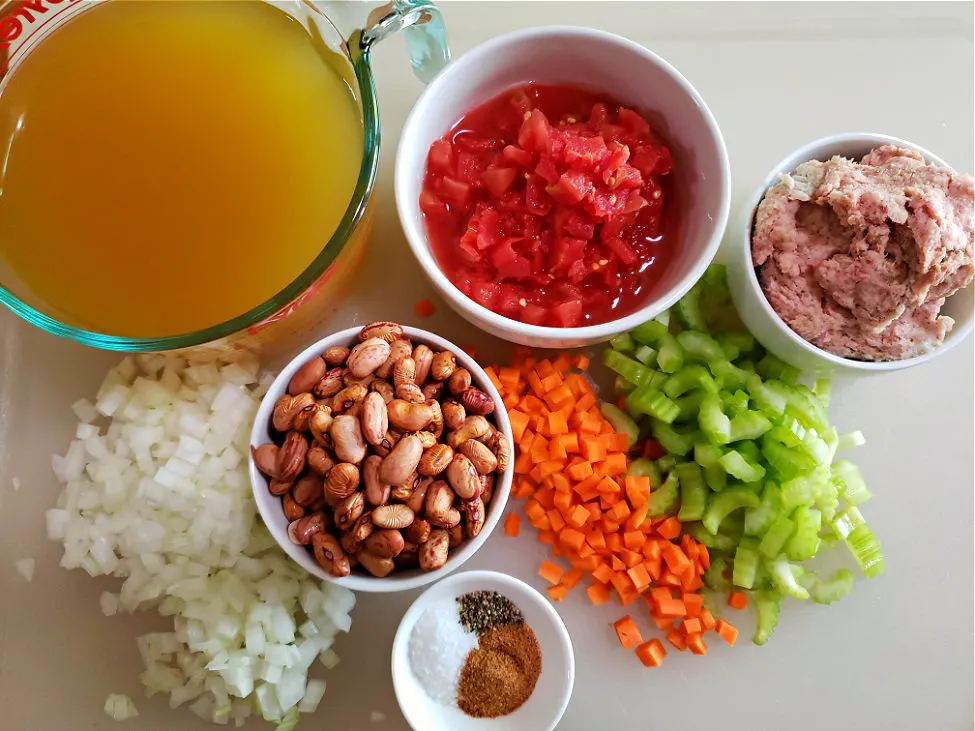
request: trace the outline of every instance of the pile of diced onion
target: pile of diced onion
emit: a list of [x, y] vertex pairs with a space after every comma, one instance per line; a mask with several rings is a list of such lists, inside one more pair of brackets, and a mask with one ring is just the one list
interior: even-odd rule
[[[73, 405], [80, 422], [66, 455], [53, 457], [54, 472], [65, 485], [55, 508], [47, 512], [48, 535], [65, 546], [61, 567], [124, 578], [119, 594], [105, 592], [100, 599], [104, 615], [154, 608], [174, 620], [173, 632], [145, 634], [137, 640], [146, 670], [139, 676], [149, 695], [167, 693], [171, 707], [187, 704], [197, 716], [219, 723], [241, 725], [254, 711], [290, 730], [301, 713], [314, 711], [326, 690], [324, 680], [307, 678], [316, 657], [327, 669], [339, 662], [331, 646], [338, 632], [350, 630], [354, 594], [332, 584], [322, 584], [291, 562], [275, 543], [258, 517], [247, 475], [249, 433], [268, 380], [259, 378], [257, 361], [191, 363], [178, 356], [153, 354], [129, 357], [107, 375], [94, 404], [83, 400]], [[137, 715], [130, 700], [111, 695], [105, 711], [118, 720]]]

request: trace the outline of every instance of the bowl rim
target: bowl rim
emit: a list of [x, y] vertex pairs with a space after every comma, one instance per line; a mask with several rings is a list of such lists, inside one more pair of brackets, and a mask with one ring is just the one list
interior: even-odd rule
[[[355, 591], [388, 593], [409, 590], [424, 586], [444, 577], [460, 567], [480, 549], [500, 522], [507, 503], [513, 478], [513, 460], [498, 478], [492, 501], [480, 533], [473, 538], [468, 539], [449, 555], [446, 565], [434, 572], [411, 572], [405, 576], [390, 575], [383, 578], [356, 574], [340, 578], [332, 576], [319, 567], [306, 547], [293, 544], [285, 537], [279, 537], [269, 523], [272, 514], [281, 515], [280, 499], [274, 496], [278, 507], [267, 500], [267, 482], [254, 463], [253, 453], [249, 451], [247, 458], [252, 493], [262, 521], [275, 541], [293, 562], [316, 577]], [[359, 325], [336, 332], [311, 344], [292, 359], [279, 372], [263, 397], [250, 431], [250, 447], [254, 448], [266, 442], [267, 424], [275, 402], [286, 390], [288, 382], [299, 367], [331, 346], [353, 344], [363, 326]], [[487, 393], [495, 404], [496, 427], [514, 444], [510, 423], [500, 395], [482, 367], [459, 347], [439, 335], [419, 328], [403, 325], [403, 331], [415, 344], [426, 344], [437, 349], [452, 351], [460, 364], [471, 372], [472, 382]]]
[[[483, 589], [502, 591], [513, 588], [535, 605], [554, 628], [568, 660], [564, 673], [564, 689], [550, 725], [536, 731], [552, 731], [561, 719], [571, 699], [575, 677], [575, 658], [571, 637], [563, 619], [553, 605], [536, 589], [524, 581], [509, 574], [490, 570], [469, 570], [456, 573], [422, 592], [410, 605], [399, 621], [390, 652], [391, 672], [395, 696], [402, 713], [413, 727], [404, 707], [401, 674], [398, 668], [397, 658], [407, 656], [409, 633], [421, 615], [433, 601], [431, 592], [448, 593], [456, 584], [469, 581], [483, 584]], [[404, 662], [408, 666], [408, 656]]]
[[[583, 340], [598, 341], [635, 327], [677, 303], [701, 277], [716, 255], [727, 226], [731, 199], [731, 182], [730, 163], [724, 138], [712, 112], [695, 87], [672, 65], [656, 53], [625, 37], [602, 30], [568, 25], [553, 25], [524, 29], [497, 36], [471, 49], [453, 61], [428, 85], [414, 105], [403, 126], [397, 151], [394, 178], [395, 198], [401, 225], [410, 248], [426, 274], [451, 304], [500, 331], [547, 341]], [[698, 110], [716, 148], [720, 173], [720, 200], [716, 216], [712, 220], [713, 231], [702, 253], [674, 287], [628, 315], [604, 323], [570, 328], [539, 326], [521, 322], [496, 313], [464, 295], [443, 272], [425, 245], [427, 238], [417, 220], [418, 200], [409, 200], [403, 191], [409, 186], [412, 172], [405, 167], [406, 149], [413, 144], [413, 129], [426, 111], [464, 72], [467, 67], [501, 53], [506, 46], [533, 41], [545, 37], [565, 37], [576, 43], [583, 40], [595, 40], [616, 44], [658, 67], [678, 84]]]
[[[767, 318], [794, 344], [810, 355], [817, 357], [832, 366], [867, 372], [883, 372], [903, 369], [924, 363], [952, 349], [975, 329], [975, 317], [970, 317], [963, 322], [957, 322], [941, 344], [933, 350], [914, 357], [891, 361], [858, 361], [833, 354], [810, 343], [795, 332], [779, 315], [770, 304], [758, 281], [751, 251], [752, 228], [757, 208], [767, 191], [777, 180], [779, 174], [793, 171], [797, 165], [809, 160], [826, 157], [820, 150], [860, 143], [869, 149], [882, 145], [894, 145], [915, 151], [923, 156], [927, 162], [951, 170], [955, 169], [939, 156], [908, 140], [884, 134], [865, 132], [849, 132], [824, 136], [795, 148], [785, 156], [765, 175], [761, 184], [749, 197], [745, 205], [737, 233], [741, 242], [737, 255], [744, 258], [744, 271], [748, 287], [754, 291]], [[975, 285], [971, 283], [959, 292]], [[831, 152], [830, 156], [840, 153]]]

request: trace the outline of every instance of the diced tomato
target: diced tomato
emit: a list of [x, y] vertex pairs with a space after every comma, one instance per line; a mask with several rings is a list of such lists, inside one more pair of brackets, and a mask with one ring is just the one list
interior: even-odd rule
[[460, 206], [465, 206], [469, 203], [471, 194], [471, 187], [467, 184], [450, 177], [445, 176], [439, 179], [439, 191], [442, 197], [448, 204], [453, 203]]
[[518, 134], [518, 142], [519, 146], [529, 151], [541, 153], [547, 149], [551, 128], [548, 120], [544, 113], [537, 109], [533, 109], [521, 127]]
[[431, 146], [428, 157], [428, 164], [431, 169], [446, 175], [453, 174], [454, 154], [453, 147], [449, 141], [445, 139], [441, 139], [434, 142]]
[[593, 188], [593, 183], [585, 173], [574, 171], [567, 171], [561, 175], [556, 183], [547, 187], [546, 191], [559, 203], [570, 205], [580, 202]]
[[564, 151], [566, 162], [577, 169], [584, 170], [591, 169], [609, 155], [608, 150], [602, 137], [597, 136], [589, 138], [571, 137], [566, 140]]
[[581, 324], [583, 311], [581, 299], [571, 299], [559, 303], [553, 306], [551, 312], [554, 326], [559, 327], [575, 327]]
[[674, 252], [669, 189], [662, 177], [673, 167], [669, 151], [654, 138], [650, 125], [641, 116], [606, 97], [577, 87], [527, 85], [506, 92], [464, 116], [447, 136], [430, 147], [420, 203], [438, 262], [461, 292], [487, 308], [523, 322], [556, 327], [570, 327], [601, 322], [635, 310], [660, 279]]
[[503, 160], [508, 164], [521, 167], [528, 167], [532, 161], [532, 154], [528, 151], [512, 145], [508, 145], [503, 149], [502, 154]]
[[618, 113], [618, 119], [620, 124], [628, 130], [633, 133], [640, 136], [645, 136], [650, 134], [650, 125], [645, 119], [635, 112], [627, 108], [621, 107]]
[[500, 198], [514, 182], [517, 172], [514, 168], [502, 167], [485, 170], [481, 175], [481, 180], [490, 195], [495, 198]]

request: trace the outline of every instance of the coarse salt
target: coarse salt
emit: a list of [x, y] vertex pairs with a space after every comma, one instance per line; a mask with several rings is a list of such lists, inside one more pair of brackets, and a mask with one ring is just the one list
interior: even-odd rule
[[446, 706], [455, 706], [457, 702], [457, 691], [460, 674], [470, 650], [476, 649], [478, 644], [477, 637], [472, 633], [465, 631], [461, 624], [457, 602], [451, 599], [433, 604], [419, 618], [410, 636], [408, 654], [412, 671], [430, 698]]

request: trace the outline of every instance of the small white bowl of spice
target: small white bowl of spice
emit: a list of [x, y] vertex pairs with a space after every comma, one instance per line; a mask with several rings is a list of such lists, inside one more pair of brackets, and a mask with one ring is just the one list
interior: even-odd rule
[[492, 571], [468, 571], [445, 578], [422, 594], [407, 611], [401, 621], [392, 647], [392, 675], [396, 696], [406, 720], [415, 731], [468, 731], [498, 728], [507, 731], [552, 731], [567, 708], [574, 681], [574, 658], [569, 635], [558, 613], [537, 591], [518, 579]]

